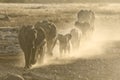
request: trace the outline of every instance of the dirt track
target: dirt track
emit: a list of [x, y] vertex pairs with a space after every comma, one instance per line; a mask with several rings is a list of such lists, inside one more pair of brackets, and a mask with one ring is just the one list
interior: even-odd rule
[[[1, 77], [10, 72], [22, 75], [28, 78], [25, 80], [119, 80], [120, 70], [119, 72], [120, 66], [120, 50], [119, 52], [120, 46], [120, 42], [118, 41], [111, 41], [104, 44], [104, 49], [100, 49], [102, 50], [102, 54], [101, 55], [97, 55], [93, 57], [85, 58], [79, 58], [74, 60], [70, 63], [66, 64], [52, 64], [40, 67], [34, 68], [30, 70], [26, 71], [23, 70], [23, 61], [21, 61], [21, 58], [24, 56], [19, 56], [21, 55], [14, 57], [16, 56], [12, 57], [10, 56], [5, 58], [1, 57], [0, 60], [0, 75]], [[55, 59], [54, 61], [60, 62], [70, 61], [67, 59], [63, 61], [61, 60], [63, 59]], [[92, 54], [91, 52], [90, 54]]]

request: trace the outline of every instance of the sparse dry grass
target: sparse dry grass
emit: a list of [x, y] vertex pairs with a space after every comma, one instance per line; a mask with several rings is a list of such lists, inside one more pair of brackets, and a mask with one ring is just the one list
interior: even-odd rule
[[[10, 22], [6, 21], [0, 21], [0, 26], [13, 26], [11, 27], [19, 26], [25, 24], [35, 24], [35, 22], [40, 20], [47, 19], [54, 22], [58, 27], [62, 27], [61, 23], [64, 24], [74, 21], [75, 21], [77, 12], [81, 9], [87, 9], [91, 10], [90, 9], [94, 11], [97, 15], [119, 15], [120, 11], [118, 9], [120, 9], [120, 8], [117, 3], [116, 5], [113, 4], [110, 5], [106, 4], [0, 4], [0, 14], [8, 14], [8, 15], [10, 18]], [[116, 9], [115, 7], [117, 7], [117, 10]]]

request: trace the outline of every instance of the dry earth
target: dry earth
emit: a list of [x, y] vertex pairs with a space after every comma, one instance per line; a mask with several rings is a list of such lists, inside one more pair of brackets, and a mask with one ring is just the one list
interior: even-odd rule
[[30, 4], [4, 4], [0, 4], [0, 11], [1, 9], [0, 15], [8, 14], [9, 18], [10, 16], [10, 21], [4, 21], [2, 20], [0, 21], [1, 27], [8, 27], [6, 26], [16, 27], [25, 24], [35, 24], [35, 22], [46, 18], [53, 22], [57, 25], [57, 29], [60, 30], [66, 29], [70, 28], [74, 26], [74, 22], [76, 19], [76, 13], [81, 9], [91, 9], [96, 12], [95, 31], [93, 35], [92, 40], [88, 40], [88, 44], [86, 41], [86, 46], [81, 46], [81, 50], [77, 52], [75, 51], [70, 54], [65, 56], [66, 57], [60, 57], [56, 51], [57, 51], [55, 47], [55, 53], [54, 51], [55, 56], [53, 58], [49, 59], [46, 57], [45, 63], [42, 65], [39, 64], [39, 62], [30, 70], [25, 71], [23, 68], [24, 64], [24, 60], [22, 51], [17, 52], [13, 55], [9, 55], [12, 53], [7, 53], [5, 56], [2, 52], [0, 55], [0, 77], [4, 77], [7, 73], [13, 73], [18, 74], [22, 76], [27, 80], [119, 80], [120, 76], [120, 60], [120, 43], [119, 39], [120, 23], [120, 17], [119, 12], [120, 14], [119, 8], [120, 8], [119, 4], [67, 4], [55, 5], [57, 4], [52, 5], [50, 4], [46, 5], [42, 5], [36, 4], [38, 5]]

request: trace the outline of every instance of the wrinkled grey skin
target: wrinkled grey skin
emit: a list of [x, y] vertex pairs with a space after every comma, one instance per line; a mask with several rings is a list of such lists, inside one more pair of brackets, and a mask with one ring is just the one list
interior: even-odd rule
[[68, 53], [66, 52], [70, 53], [70, 41], [72, 37], [72, 35], [71, 34], [61, 35], [63, 34], [58, 34], [59, 46], [59, 50], [61, 54], [64, 53]]
[[70, 33], [72, 36], [71, 40], [72, 48], [73, 49], [79, 49], [82, 36], [82, 32], [77, 28], [72, 28], [74, 29], [71, 29]]
[[39, 53], [42, 61], [44, 53], [43, 52], [43, 47], [45, 43], [45, 36], [44, 32], [40, 29], [34, 29], [32, 25], [27, 25], [29, 26], [22, 26], [20, 30], [19, 31], [18, 38], [20, 46], [24, 53], [25, 61], [25, 69], [31, 68], [30, 67], [34, 64], [35, 64], [38, 57], [38, 51]]
[[55, 24], [51, 23], [53, 22], [45, 21], [40, 21], [42, 22], [38, 22], [35, 24], [35, 28], [39, 28], [43, 30], [45, 35], [47, 46], [47, 54], [51, 56], [53, 55], [53, 52], [52, 52], [57, 40], [57, 32]]

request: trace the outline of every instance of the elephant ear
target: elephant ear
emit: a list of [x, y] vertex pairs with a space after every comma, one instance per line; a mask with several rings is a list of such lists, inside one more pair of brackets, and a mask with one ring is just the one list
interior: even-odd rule
[[42, 23], [39, 21], [35, 23], [34, 27], [37, 29], [40, 27], [41, 27]]
[[57, 40], [58, 39], [60, 42], [62, 40], [63, 36], [62, 34], [58, 34]]
[[71, 40], [72, 36], [71, 34], [66, 34], [65, 36], [67, 37], [68, 41]]

